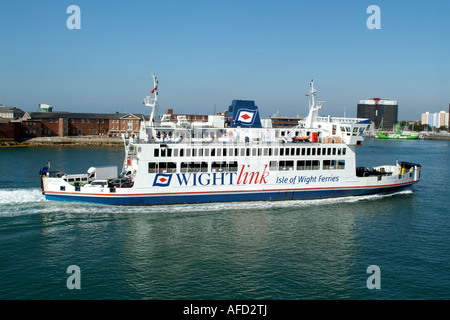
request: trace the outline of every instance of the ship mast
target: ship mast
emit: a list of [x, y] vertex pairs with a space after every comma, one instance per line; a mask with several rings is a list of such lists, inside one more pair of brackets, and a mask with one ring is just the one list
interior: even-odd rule
[[[146, 96], [143, 102], [145, 106], [152, 108], [152, 109], [148, 123], [148, 127], [150, 127], [152, 132], [151, 133], [153, 136], [153, 131], [155, 127], [159, 125], [158, 108], [158, 81], [154, 73], [152, 73], [153, 81], [153, 88], [150, 92], [153, 96]], [[148, 138], [146, 130], [147, 124], [144, 120], [141, 125], [140, 135], [142, 140], [143, 138], [146, 142]]]
[[158, 81], [154, 73], [152, 73], [154, 87], [151, 91], [151, 94], [153, 94], [153, 96], [147, 96], [144, 100], [144, 105], [148, 107], [151, 107], [152, 109], [150, 117], [149, 122], [150, 127], [153, 127], [159, 123], [158, 112]]
[[316, 103], [315, 98], [315, 96], [317, 91], [314, 89], [314, 84], [312, 79], [310, 83], [310, 87], [309, 96], [308, 94], [306, 95], [310, 97], [309, 104], [309, 113], [305, 120], [305, 127], [308, 128], [312, 128], [315, 119], [318, 115], [318, 111], [322, 108], [322, 106], [321, 102]]

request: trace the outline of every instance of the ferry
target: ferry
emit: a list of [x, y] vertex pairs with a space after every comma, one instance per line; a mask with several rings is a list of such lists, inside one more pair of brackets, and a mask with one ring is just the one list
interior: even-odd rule
[[410, 187], [420, 179], [421, 164], [403, 161], [369, 168], [356, 166], [355, 149], [362, 145], [364, 132], [370, 127], [369, 119], [328, 117], [318, 116], [323, 103], [315, 100], [317, 92], [311, 80], [309, 94], [309, 112], [306, 118], [299, 121], [297, 125], [289, 128], [274, 128], [269, 120], [261, 118], [257, 105], [251, 100], [233, 100], [227, 111], [222, 114], [209, 115], [207, 122], [188, 122], [185, 116], [179, 116], [176, 122], [169, 120], [166, 116], [158, 117], [158, 80], [153, 73], [153, 91], [144, 100], [144, 105], [151, 108], [150, 118], [142, 122], [138, 137], [123, 136], [125, 155], [120, 174], [117, 166], [89, 167], [85, 173], [69, 174], [56, 170], [51, 170], [49, 163], [40, 170], [42, 192], [47, 200], [88, 202], [109, 205], [157, 205], [246, 201], [278, 201], [364, 195], [389, 192]]

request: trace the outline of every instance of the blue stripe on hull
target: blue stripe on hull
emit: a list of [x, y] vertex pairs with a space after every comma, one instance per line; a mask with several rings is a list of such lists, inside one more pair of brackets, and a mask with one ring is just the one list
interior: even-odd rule
[[390, 187], [387, 186], [379, 188], [361, 189], [334, 189], [314, 190], [300, 191], [296, 190], [292, 191], [265, 192], [237, 193], [197, 194], [179, 195], [181, 194], [170, 195], [120, 196], [89, 196], [66, 194], [45, 194], [47, 200], [85, 202], [112, 205], [153, 205], [176, 204], [219, 202], [256, 201], [298, 200], [349, 196], [366, 195], [386, 192], [390, 192], [410, 187], [411, 183], [404, 185], [397, 185]]

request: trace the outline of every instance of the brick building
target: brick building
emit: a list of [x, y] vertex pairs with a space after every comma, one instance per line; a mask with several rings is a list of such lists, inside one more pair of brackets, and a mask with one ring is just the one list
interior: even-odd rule
[[18, 140], [20, 137], [20, 129], [21, 127], [19, 122], [13, 122], [9, 120], [11, 119], [1, 119], [0, 117], [0, 140]]
[[20, 119], [22, 124], [21, 133], [22, 137], [27, 138], [45, 136], [86, 136], [90, 135], [111, 136], [119, 136], [123, 133], [128, 135], [137, 134], [140, 128], [140, 122], [143, 116], [140, 114], [131, 114], [117, 113], [113, 114], [95, 113], [80, 113], [58, 112], [28, 112]]
[[177, 122], [178, 120], [178, 116], [185, 116], [187, 121], [190, 122], [207, 122], [208, 120], [208, 115], [187, 114], [175, 114], [173, 113], [173, 109], [166, 109], [166, 113], [163, 115], [163, 119], [167, 121]]

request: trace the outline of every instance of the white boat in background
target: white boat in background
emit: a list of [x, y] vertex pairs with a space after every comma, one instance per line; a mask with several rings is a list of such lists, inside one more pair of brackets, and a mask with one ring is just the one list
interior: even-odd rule
[[154, 88], [144, 102], [151, 110], [149, 121], [142, 124], [139, 137], [124, 137], [125, 158], [120, 175], [117, 169], [92, 167], [85, 173], [75, 175], [50, 170], [49, 164], [41, 169], [42, 192], [48, 200], [76, 201], [115, 205], [150, 205], [263, 200], [271, 201], [363, 195], [393, 191], [409, 187], [419, 181], [421, 165], [408, 162], [402, 162], [370, 168], [356, 167], [355, 148], [362, 143], [364, 133], [370, 124], [368, 119], [326, 117], [318, 116], [323, 104], [315, 100], [316, 91], [312, 80], [310, 84], [308, 116], [293, 128], [273, 128], [270, 123], [261, 119], [258, 108], [252, 100], [234, 100], [224, 115], [210, 115], [207, 122], [190, 123], [181, 117], [175, 123], [164, 117], [160, 120], [158, 116], [158, 81], [153, 74]]

